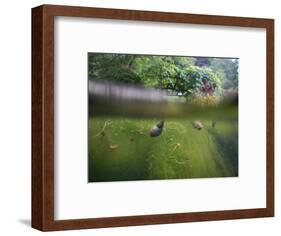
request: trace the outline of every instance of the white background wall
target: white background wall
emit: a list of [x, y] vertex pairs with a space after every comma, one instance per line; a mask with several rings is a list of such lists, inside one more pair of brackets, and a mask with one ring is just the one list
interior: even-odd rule
[[[0, 157], [2, 162], [0, 166], [0, 229], [1, 235], [39, 235], [40, 232], [30, 228], [31, 188], [31, 160], [31, 49], [31, 21], [30, 8], [45, 3], [89, 6], [164, 11], [227, 15], [275, 18], [276, 45], [275, 49], [276, 61], [276, 68], [275, 72], [276, 80], [276, 108], [280, 106], [280, 92], [281, 86], [279, 80], [281, 70], [279, 66], [281, 61], [280, 41], [281, 37], [281, 18], [279, 0], [266, 0], [261, 1], [239, 0], [232, 1], [224, 0], [128, 0], [94, 0], [42, 1], [32, 0], [28, 2], [10, 0], [1, 2], [0, 9], [0, 82]], [[223, 221], [180, 224], [103, 229], [46, 233], [54, 235], [123, 235], [188, 235], [244, 235], [276, 235], [281, 228], [280, 199], [281, 192], [279, 187], [281, 174], [281, 161], [277, 159], [281, 152], [281, 148], [278, 144], [280, 133], [280, 123], [276, 123], [276, 218]], [[280, 108], [276, 112], [276, 121], [281, 118]], [[253, 100], [253, 105], [257, 105]]]

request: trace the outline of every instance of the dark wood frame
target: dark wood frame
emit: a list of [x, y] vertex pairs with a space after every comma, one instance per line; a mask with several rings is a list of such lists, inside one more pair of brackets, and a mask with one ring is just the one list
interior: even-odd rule
[[[187, 222], [230, 219], [264, 217], [269, 217], [274, 216], [274, 19], [268, 19], [249, 18], [176, 13], [143, 11], [112, 9], [47, 5], [43, 5], [32, 9], [32, 227], [44, 231], [124, 226]], [[266, 208], [217, 211], [186, 213], [164, 214], [101, 218], [66, 220], [54, 220], [54, 16], [84, 17], [127, 20], [167, 22], [247, 27], [266, 28], [266, 53], [267, 117], [267, 124], [266, 143], [267, 147], [266, 168]]]

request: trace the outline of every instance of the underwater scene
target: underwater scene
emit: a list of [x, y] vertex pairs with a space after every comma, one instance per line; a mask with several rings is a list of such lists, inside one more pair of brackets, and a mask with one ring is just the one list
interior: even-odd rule
[[238, 73], [239, 58], [197, 57], [152, 55], [99, 53], [88, 53], [88, 77], [89, 81], [88, 108], [88, 182], [179, 179], [222, 177], [238, 177]]

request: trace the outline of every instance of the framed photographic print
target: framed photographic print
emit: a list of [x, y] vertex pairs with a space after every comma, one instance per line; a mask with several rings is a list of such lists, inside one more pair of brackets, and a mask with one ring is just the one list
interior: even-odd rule
[[161, 12], [47, 5], [43, 5], [32, 9], [32, 227], [45, 231], [171, 223], [263, 217], [274, 217], [274, 20], [268, 19]]

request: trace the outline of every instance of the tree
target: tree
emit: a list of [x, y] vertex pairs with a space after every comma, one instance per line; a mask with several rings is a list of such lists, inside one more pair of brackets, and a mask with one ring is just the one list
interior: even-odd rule
[[174, 84], [169, 86], [169, 88], [178, 92], [178, 95], [184, 96], [186, 97], [192, 95], [202, 95], [202, 89], [204, 85], [204, 81], [206, 81], [215, 87], [217, 92], [220, 92], [221, 87], [221, 83], [219, 78], [216, 73], [214, 73], [211, 69], [207, 68], [203, 68], [196, 66], [191, 65], [179, 71]]
[[[211, 67], [207, 66], [206, 62], [211, 63], [211, 59], [207, 58], [196, 58], [176, 56], [154, 56], [140, 55], [118, 54], [107, 54], [95, 53], [89, 55], [89, 75], [90, 79], [96, 78], [95, 79], [119, 81], [124, 83], [139, 84], [151, 88], [156, 88], [165, 89], [174, 95], [187, 97], [191, 95], [203, 95], [216, 93], [219, 94], [221, 87], [221, 76], [225, 75], [216, 72]], [[205, 59], [205, 66], [197, 66], [199, 59], [202, 63]], [[205, 88], [209, 85], [209, 90]], [[214, 64], [214, 68], [218, 65]], [[220, 64], [219, 68], [223, 67]]]
[[108, 80], [119, 81], [125, 83], [140, 84], [142, 83], [141, 78], [133, 69], [133, 65], [135, 60], [137, 56], [136, 55], [120, 54], [101, 54], [90, 54], [89, 57], [88, 69], [89, 71], [89, 78], [91, 79], [96, 78], [94, 79]]
[[225, 89], [230, 89], [230, 88], [234, 89], [238, 88], [238, 59], [233, 59], [227, 58], [223, 59], [213, 58], [213, 60], [211, 60], [210, 68], [215, 71], [216, 71], [220, 74], [222, 81], [222, 87]]

